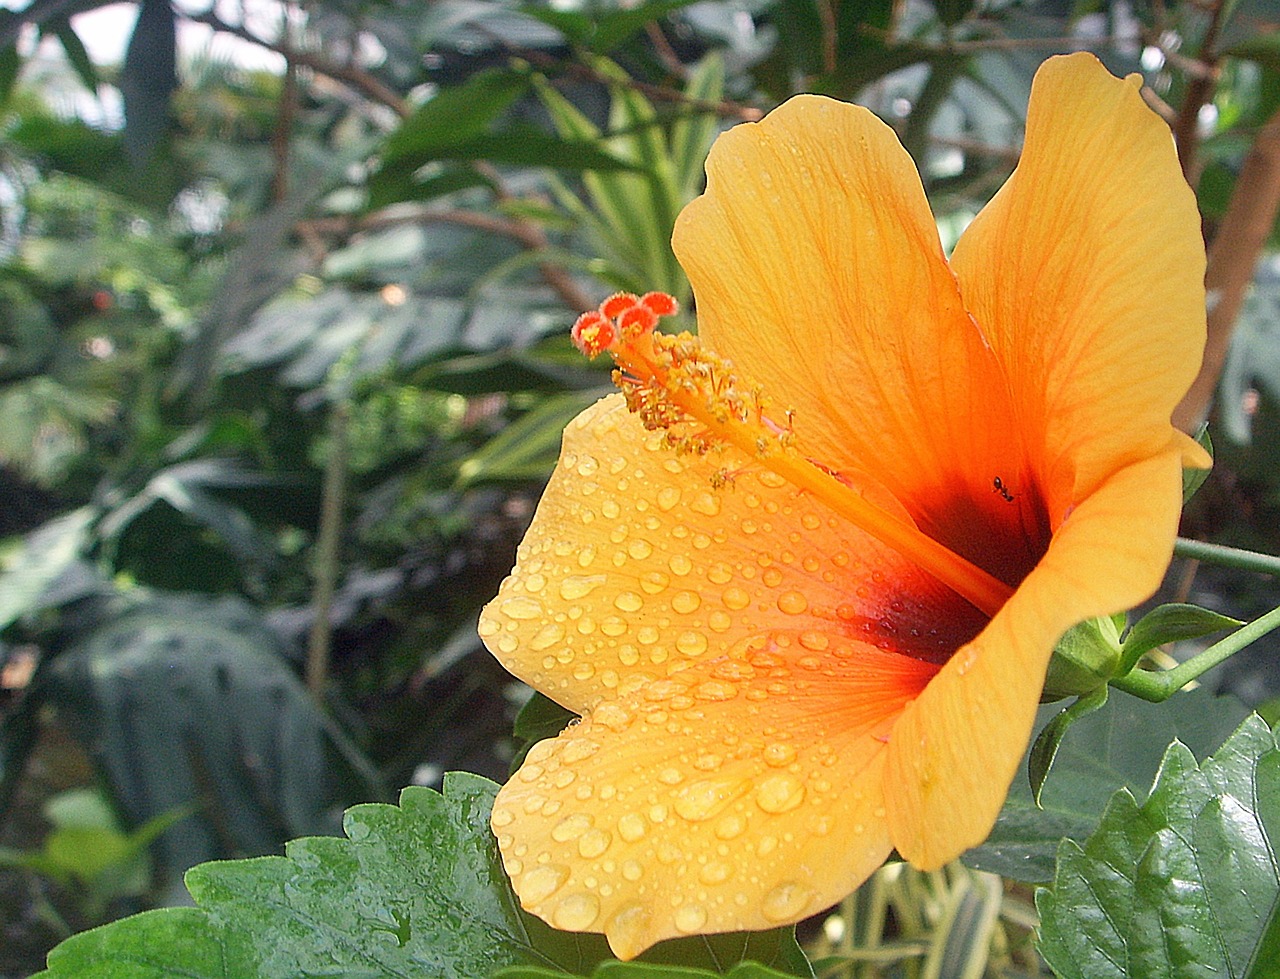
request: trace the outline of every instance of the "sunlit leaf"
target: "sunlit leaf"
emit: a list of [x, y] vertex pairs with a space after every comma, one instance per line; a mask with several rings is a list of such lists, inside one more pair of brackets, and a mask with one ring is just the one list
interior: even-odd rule
[[1147, 801], [1139, 806], [1127, 789], [1114, 795], [1096, 832], [1081, 844], [1063, 841], [1053, 886], [1038, 893], [1041, 953], [1062, 979], [1195, 975], [1274, 976], [1277, 946], [1273, 917], [1280, 895], [1280, 754], [1274, 735], [1258, 717], [1251, 717], [1202, 765], [1180, 742], [1169, 746]]

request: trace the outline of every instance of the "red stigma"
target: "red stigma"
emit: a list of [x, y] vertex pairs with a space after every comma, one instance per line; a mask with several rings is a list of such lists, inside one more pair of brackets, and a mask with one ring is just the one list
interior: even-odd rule
[[608, 319], [614, 319], [629, 309], [635, 306], [639, 302], [638, 297], [630, 293], [620, 292], [612, 295], [602, 302], [599, 308], [599, 312]]
[[589, 311], [581, 315], [574, 324], [571, 330], [571, 338], [577, 348], [587, 356], [593, 358], [611, 346], [616, 338], [617, 332], [611, 320], [598, 311]]
[[640, 304], [651, 311], [659, 317], [673, 315], [679, 310], [679, 304], [675, 298], [665, 293], [655, 291], [647, 293], [640, 299]]

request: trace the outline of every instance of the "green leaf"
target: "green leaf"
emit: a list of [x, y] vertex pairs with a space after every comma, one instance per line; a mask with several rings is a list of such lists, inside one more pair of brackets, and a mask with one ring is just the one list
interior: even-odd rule
[[1171, 603], [1159, 606], [1138, 621], [1122, 644], [1122, 656], [1116, 674], [1122, 676], [1131, 671], [1143, 654], [1163, 644], [1196, 638], [1223, 630], [1233, 630], [1245, 624], [1239, 620], [1190, 604]]
[[[70, 938], [52, 951], [42, 979], [158, 979], [182, 974], [189, 979], [334, 977], [432, 977], [436, 979], [476, 979], [513, 965], [549, 969], [552, 975], [589, 975], [594, 967], [610, 958], [602, 936], [556, 931], [520, 910], [503, 872], [487, 820], [497, 785], [475, 775], [451, 773], [445, 779], [443, 795], [419, 786], [405, 789], [398, 805], [370, 804], [349, 809], [344, 822], [347, 838], [306, 838], [288, 844], [285, 856], [204, 864], [187, 873], [187, 884], [198, 906], [147, 912]], [[723, 969], [745, 957], [810, 976], [790, 928], [772, 931], [685, 939], [656, 945], [642, 960]], [[746, 971], [741, 979], [764, 979], [770, 974]]]
[[597, 398], [596, 392], [568, 392], [549, 398], [533, 410], [522, 416], [461, 463], [457, 481], [459, 490], [486, 482], [515, 481], [545, 479], [550, 472], [559, 451], [562, 433], [566, 425]]
[[27, 535], [21, 549], [7, 557], [0, 572], [0, 631], [25, 614], [38, 608], [41, 597], [49, 586], [78, 559], [87, 541], [88, 529], [97, 516], [92, 507], [83, 507], [49, 522]]
[[[1140, 794], [1150, 785], [1160, 765], [1165, 746], [1177, 738], [1200, 758], [1214, 751], [1247, 714], [1245, 706], [1230, 697], [1215, 697], [1203, 688], [1182, 692], [1158, 705], [1127, 696], [1112, 696], [1105, 706], [1075, 722], [1060, 745], [1041, 792], [1042, 809], [1037, 809], [1028, 780], [1015, 777], [1005, 804], [987, 841], [961, 856], [966, 865], [1021, 881], [1046, 882], [1053, 878], [1057, 848], [1063, 836], [1082, 840], [1093, 832], [1112, 795], [1121, 787]], [[1041, 709], [1040, 724], [1047, 723], [1057, 710], [1050, 706]]]
[[1201, 766], [1181, 742], [1169, 746], [1148, 799], [1140, 808], [1126, 789], [1114, 796], [1096, 832], [1081, 845], [1067, 839], [1061, 846], [1053, 887], [1037, 892], [1041, 953], [1062, 979], [1168, 976], [1248, 976], [1274, 972], [1275, 958], [1264, 958], [1274, 941], [1274, 910], [1280, 899], [1280, 751], [1265, 723], [1253, 715]]
[[123, 99], [126, 122], [124, 137], [125, 149], [135, 166], [140, 166], [150, 159], [169, 124], [169, 99], [177, 85], [176, 62], [176, 27], [175, 14], [169, 0], [143, 0], [125, 56], [119, 83]]
[[[1209, 476], [1212, 470], [1206, 469], [1184, 468], [1182, 472], [1183, 498], [1184, 505], [1192, 497]], [[1214, 452], [1207, 425], [1203, 425], [1195, 437], [1196, 442], [1202, 446], [1212, 457]]]
[[525, 75], [504, 69], [492, 68], [478, 72], [459, 85], [441, 89], [410, 116], [388, 137], [382, 152], [384, 167], [408, 157], [422, 161], [435, 157], [441, 149], [459, 144], [479, 135], [527, 89], [529, 82]]
[[81, 81], [89, 91], [97, 93], [99, 81], [96, 68], [79, 36], [71, 26], [67, 19], [42, 26], [42, 33], [50, 33], [57, 37], [72, 67]]
[[1082, 717], [1099, 709], [1107, 703], [1108, 688], [1105, 684], [1077, 699], [1052, 718], [1042, 729], [1034, 741], [1029, 752], [1027, 770], [1034, 804], [1041, 809], [1041, 794], [1043, 786], [1064, 737], [1071, 726]]
[[541, 4], [525, 3], [518, 8], [524, 13], [557, 29], [579, 45], [601, 54], [606, 53], [621, 44], [648, 23], [657, 20], [668, 13], [689, 5], [696, 0], [651, 0], [634, 6], [619, 6], [613, 10], [597, 7], [588, 13], [555, 9]]
[[511, 773], [521, 766], [531, 747], [538, 742], [556, 736], [579, 716], [536, 690], [519, 712], [514, 723], [513, 736], [519, 744], [510, 766]]

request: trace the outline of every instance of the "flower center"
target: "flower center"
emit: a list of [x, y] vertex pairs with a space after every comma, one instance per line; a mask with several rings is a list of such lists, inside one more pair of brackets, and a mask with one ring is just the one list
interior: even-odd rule
[[[618, 365], [613, 375], [630, 408], [649, 430], [663, 430], [665, 442], [676, 451], [703, 454], [717, 447], [734, 446], [905, 557], [991, 617], [1011, 595], [1013, 589], [910, 524], [869, 501], [854, 483], [795, 450], [792, 412], [783, 410], [780, 421], [770, 415], [770, 405], [760, 387], [745, 383], [728, 361], [702, 346], [691, 334], [668, 335], [654, 332], [660, 317], [676, 313], [676, 300], [662, 293], [649, 293], [642, 297], [622, 293], [609, 297], [597, 310], [584, 313], [573, 326], [572, 337], [580, 350], [592, 357], [607, 351]], [[713, 479], [719, 486], [732, 480], [733, 472], [721, 469]]]

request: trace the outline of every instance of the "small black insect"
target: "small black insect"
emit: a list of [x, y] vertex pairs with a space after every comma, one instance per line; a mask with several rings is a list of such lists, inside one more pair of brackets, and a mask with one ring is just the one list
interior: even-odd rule
[[1006, 502], [1013, 502], [1015, 498], [1006, 486], [1000, 477], [996, 476], [993, 481], [993, 491], [999, 493]]

